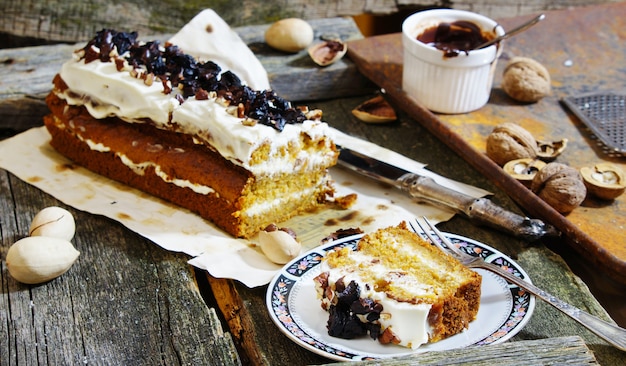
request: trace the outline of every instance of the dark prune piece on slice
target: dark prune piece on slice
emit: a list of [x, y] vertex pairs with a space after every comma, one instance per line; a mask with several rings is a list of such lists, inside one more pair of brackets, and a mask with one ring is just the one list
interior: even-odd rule
[[378, 320], [383, 309], [382, 305], [369, 298], [362, 298], [351, 304], [351, 311], [356, 314], [365, 315], [366, 321], [372, 322]]
[[378, 339], [381, 333], [381, 325], [376, 323], [364, 323], [364, 326], [369, 333], [370, 337], [374, 340]]
[[332, 304], [329, 309], [329, 316], [327, 324], [328, 334], [331, 336], [346, 339], [353, 339], [364, 335], [368, 332], [364, 325], [356, 316], [352, 315], [347, 311], [342, 310]]
[[358, 302], [360, 293], [359, 285], [355, 281], [351, 281], [345, 288], [344, 290], [338, 293], [338, 306], [344, 307], [349, 310], [353, 302]]

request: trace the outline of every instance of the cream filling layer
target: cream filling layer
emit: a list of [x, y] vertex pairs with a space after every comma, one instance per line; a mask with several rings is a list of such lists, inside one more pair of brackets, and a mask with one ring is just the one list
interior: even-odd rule
[[[153, 167], [157, 175], [166, 182], [173, 184], [182, 188], [188, 188], [199, 194], [206, 195], [216, 192], [214, 188], [204, 185], [193, 183], [188, 180], [173, 177], [165, 173], [158, 164], [149, 161], [147, 162], [136, 163], [123, 154], [115, 153], [116, 156], [119, 157], [123, 164], [133, 171], [135, 174], [144, 175], [147, 168]], [[247, 208], [242, 214], [249, 217], [257, 216], [276, 209], [282, 206], [282, 202], [308, 196], [314, 194], [315, 188], [310, 188], [298, 191], [286, 196], [278, 197], [270, 201], [263, 201], [255, 204]], [[78, 137], [83, 141], [94, 151], [103, 152], [111, 152], [110, 148], [101, 143], [96, 143], [91, 140], [86, 140], [79, 136]]]
[[[228, 113], [227, 108], [214, 98], [206, 100], [197, 100], [193, 97], [180, 104], [176, 99], [176, 89], [170, 94], [164, 94], [162, 82], [156, 80], [150, 84], [132, 75], [127, 67], [119, 72], [114, 62], [102, 62], [98, 60], [86, 63], [75, 55], [73, 59], [63, 64], [60, 75], [69, 88], [58, 96], [69, 104], [84, 106], [94, 118], [100, 119], [113, 116], [131, 123], [140, 123], [147, 119], [152, 120], [158, 128], [176, 131], [200, 137], [198, 141], [206, 141], [225, 158], [238, 165], [242, 166], [256, 175], [271, 175], [277, 172], [288, 172], [297, 169], [305, 169], [327, 164], [333, 158], [333, 154], [313, 154], [302, 150], [296, 158], [281, 154], [290, 144], [295, 146], [298, 151], [301, 147], [301, 135], [305, 134], [315, 141], [331, 134], [331, 130], [325, 122], [308, 120], [301, 124], [288, 124], [281, 133], [271, 127], [259, 124], [253, 126], [245, 125], [242, 119]], [[252, 163], [252, 154], [264, 144], [270, 147], [270, 158], [258, 163]], [[327, 147], [331, 144], [330, 139], [326, 139]]]
[[[329, 285], [333, 287], [336, 282], [343, 277], [343, 282], [347, 285], [353, 280], [359, 285], [361, 298], [369, 298], [381, 304], [384, 307], [378, 322], [383, 330], [389, 327], [400, 341], [399, 345], [410, 348], [415, 349], [421, 345], [427, 343], [432, 329], [428, 321], [428, 315], [432, 307], [429, 303], [414, 304], [398, 301], [389, 297], [383, 292], [375, 291], [375, 284], [359, 275], [359, 269], [351, 267], [330, 268], [324, 260], [321, 266], [321, 271], [329, 273], [328, 279]], [[374, 264], [373, 257], [356, 252], [350, 254], [359, 263], [367, 263], [368, 277], [393, 281], [395, 286], [410, 288], [418, 297], [420, 293], [428, 293], [429, 287], [413, 281], [400, 279], [391, 275], [393, 269], [385, 268], [381, 265]]]

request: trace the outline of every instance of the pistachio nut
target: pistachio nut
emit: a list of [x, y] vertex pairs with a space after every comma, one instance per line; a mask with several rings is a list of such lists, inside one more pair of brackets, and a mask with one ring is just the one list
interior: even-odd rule
[[6, 261], [9, 272], [13, 278], [20, 282], [27, 284], [39, 284], [53, 279], [61, 275], [67, 271], [77, 259], [80, 254], [68, 240], [58, 238], [41, 236], [31, 236], [19, 240], [12, 245], [7, 252]]
[[75, 232], [75, 221], [73, 215], [68, 211], [60, 207], [52, 206], [43, 209], [36, 214], [31, 223], [29, 230], [29, 236], [44, 236], [60, 238], [69, 241], [73, 239]]
[[297, 18], [286, 18], [273, 23], [266, 31], [264, 36], [267, 44], [271, 47], [280, 51], [295, 53], [305, 49], [312, 43], [314, 35], [312, 27], [305, 20]]

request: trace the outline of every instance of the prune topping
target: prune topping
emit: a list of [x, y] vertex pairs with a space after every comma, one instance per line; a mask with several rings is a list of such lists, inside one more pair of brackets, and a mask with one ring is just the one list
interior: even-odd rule
[[[181, 103], [188, 98], [195, 96], [203, 99], [211, 92], [228, 101], [231, 105], [242, 106], [245, 116], [280, 131], [288, 124], [301, 123], [307, 119], [300, 109], [292, 107], [290, 102], [280, 97], [272, 90], [256, 91], [241, 82], [238, 76], [228, 70], [220, 75], [221, 68], [212, 61], [202, 62], [196, 61], [192, 56], [184, 54], [177, 46], [167, 43], [163, 47], [158, 40], [142, 44], [137, 41], [137, 32], [126, 33], [104, 28], [83, 48], [85, 64], [97, 60], [104, 62], [115, 62], [119, 71], [120, 57], [124, 58], [133, 69], [140, 69], [162, 81], [165, 95], [175, 90], [179, 90], [183, 97], [175, 96]], [[117, 55], [112, 51], [117, 50]]]
[[346, 339], [353, 339], [367, 334], [367, 329], [364, 322], [363, 324], [357, 317], [357, 316], [341, 309], [337, 306], [331, 305], [329, 309], [329, 318], [327, 324], [328, 334], [331, 336]]
[[[380, 318], [383, 307], [371, 299], [361, 299], [359, 286], [353, 280], [345, 287], [343, 279], [336, 281], [335, 287], [336, 287], [338, 301], [336, 305], [331, 305], [329, 309], [329, 316], [327, 324], [328, 334], [335, 337], [347, 339], [352, 339], [369, 333], [371, 338], [376, 339], [380, 336], [381, 325], [374, 322]], [[360, 320], [359, 315], [364, 316], [368, 323], [365, 323]]]
[[343, 307], [350, 309], [352, 303], [359, 300], [360, 292], [359, 286], [355, 281], [351, 281], [342, 291], [338, 292], [338, 306]]
[[382, 305], [369, 298], [361, 298], [356, 301], [352, 302], [350, 306], [350, 310], [355, 314], [366, 315], [366, 319], [371, 322], [379, 319], [381, 313], [383, 309]]

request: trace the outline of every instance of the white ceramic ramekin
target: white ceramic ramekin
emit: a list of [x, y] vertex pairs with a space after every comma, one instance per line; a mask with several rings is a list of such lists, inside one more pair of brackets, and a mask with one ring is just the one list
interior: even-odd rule
[[466, 113], [480, 108], [486, 104], [490, 96], [497, 59], [502, 51], [503, 44], [493, 45], [482, 49], [459, 53], [456, 57], [444, 57], [444, 52], [417, 40], [417, 36], [427, 29], [443, 22], [451, 23], [460, 20], [470, 21], [479, 26], [483, 32], [490, 32], [500, 35], [504, 34], [503, 28], [496, 22], [484, 16], [467, 11], [447, 9], [421, 11], [410, 16], [403, 22], [402, 30], [404, 57], [402, 88], [407, 94], [413, 97], [423, 106], [434, 112], [449, 114]]

